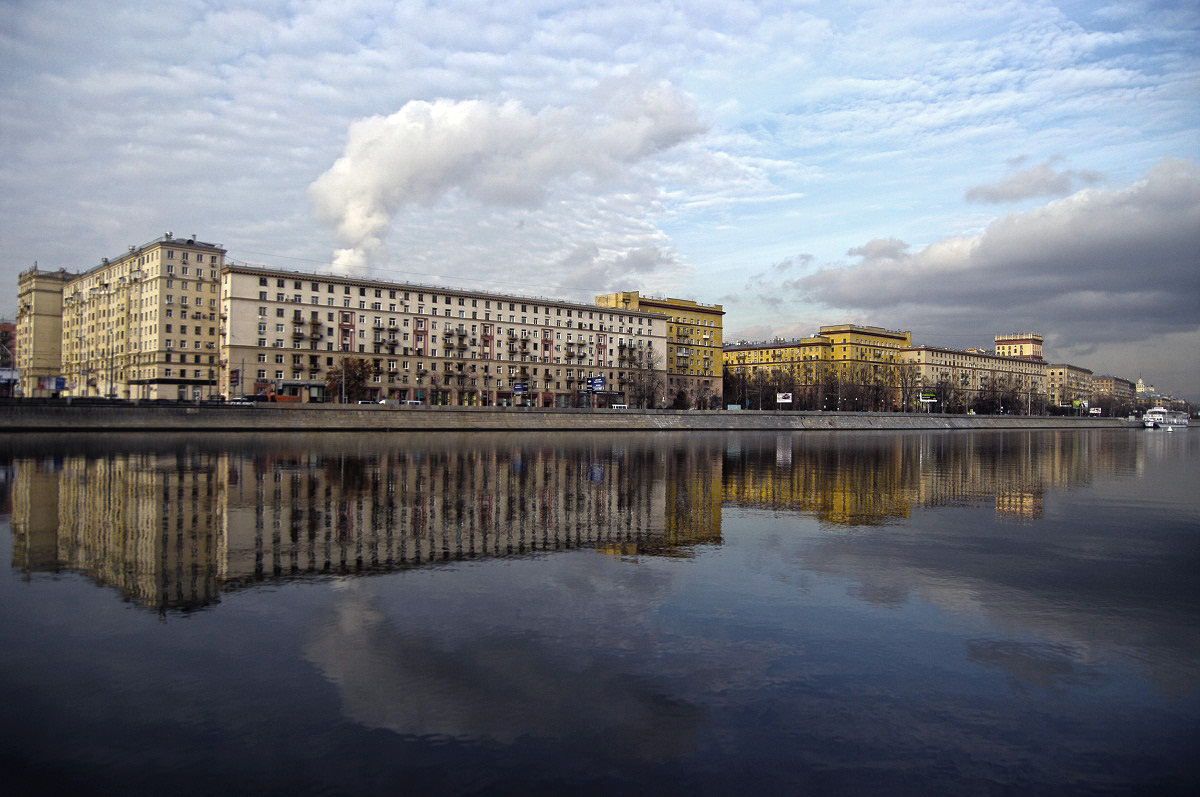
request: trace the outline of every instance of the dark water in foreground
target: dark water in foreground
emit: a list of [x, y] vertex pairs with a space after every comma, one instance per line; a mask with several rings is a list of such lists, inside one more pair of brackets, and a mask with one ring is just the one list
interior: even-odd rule
[[317, 436], [13, 438], [0, 443], [0, 548], [11, 562], [0, 576], [0, 759], [7, 793], [800, 794], [1200, 794], [1200, 430], [1183, 431], [565, 435]]

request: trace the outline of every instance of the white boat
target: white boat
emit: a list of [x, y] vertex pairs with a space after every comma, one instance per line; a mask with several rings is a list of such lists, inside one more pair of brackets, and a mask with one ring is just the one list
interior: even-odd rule
[[1188, 413], [1181, 411], [1169, 410], [1162, 407], [1155, 407], [1146, 411], [1143, 416], [1143, 423], [1146, 428], [1161, 429], [1170, 429], [1178, 427], [1187, 427], [1189, 422]]

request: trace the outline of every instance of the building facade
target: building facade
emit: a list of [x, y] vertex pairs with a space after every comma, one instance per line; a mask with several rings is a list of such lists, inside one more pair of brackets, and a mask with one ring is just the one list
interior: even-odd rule
[[18, 325], [29, 339], [21, 382], [26, 395], [97, 396], [124, 399], [203, 399], [217, 393], [217, 278], [224, 264], [225, 251], [217, 245], [167, 234], [141, 246], [131, 245], [125, 253], [77, 274], [64, 271], [48, 274], [32, 270], [20, 276]]
[[[659, 313], [667, 317], [664, 396], [662, 403], [669, 405], [686, 403], [689, 408], [716, 408], [722, 405], [722, 380], [721, 376], [723, 347], [722, 324], [724, 312], [721, 305], [704, 305], [691, 300], [642, 296], [636, 291], [597, 295], [594, 304], [602, 307]], [[682, 392], [683, 400], [677, 398]]]
[[743, 395], [734, 398], [744, 405], [761, 405], [761, 401], [747, 403], [751, 394], [776, 391], [783, 395], [794, 393], [787, 408], [850, 409], [891, 410], [897, 407], [898, 394], [895, 390], [902, 349], [911, 345], [911, 333], [879, 327], [840, 324], [820, 327], [817, 335], [807, 338], [753, 343], [741, 342], [724, 347], [723, 357], [725, 369], [742, 388]]
[[978, 350], [960, 350], [928, 346], [904, 348], [902, 355], [906, 367], [901, 382], [901, 405], [907, 409], [914, 409], [922, 398], [936, 410], [961, 411], [968, 409], [1029, 414], [1040, 413], [1044, 410], [1047, 391], [1047, 365], [1038, 358], [1000, 355]]
[[1047, 369], [1047, 387], [1048, 401], [1051, 406], [1079, 408], [1088, 406], [1092, 395], [1092, 380], [1093, 372], [1083, 367], [1065, 364], [1050, 364]]
[[62, 317], [64, 285], [76, 275], [61, 269], [53, 272], [42, 271], [36, 266], [20, 274], [18, 281], [18, 304], [16, 326], [16, 364], [19, 382], [17, 393], [27, 397], [62, 395], [66, 385], [62, 370]]
[[17, 390], [18, 374], [16, 362], [16, 323], [6, 320], [0, 320], [0, 397], [11, 397], [15, 395]]
[[838, 371], [848, 373], [856, 366], [863, 365], [872, 371], [899, 363], [901, 350], [911, 345], [911, 332], [890, 330], [879, 327], [841, 324], [820, 327], [817, 335], [809, 338], [751, 343], [742, 341], [724, 348], [723, 355], [724, 366], [739, 373], [750, 374], [762, 370], [769, 372], [792, 371], [806, 363], [819, 362], [835, 367]]
[[655, 405], [662, 374], [653, 364], [662, 360], [667, 336], [667, 317], [639, 309], [605, 308], [554, 300], [309, 273], [286, 272], [232, 263], [221, 274], [219, 351], [223, 369], [219, 389], [225, 395], [267, 392], [304, 401], [342, 399], [327, 383], [329, 372], [342, 370], [346, 361], [360, 358], [370, 363], [369, 400], [417, 401], [423, 404], [481, 406], [518, 404], [549, 407], [606, 406], [615, 403]]
[[1043, 337], [1036, 333], [1014, 333], [994, 336], [995, 354], [1002, 357], [1038, 360], [1043, 360]]
[[1133, 411], [1135, 404], [1136, 388], [1134, 382], [1118, 377], [1109, 375], [1093, 376], [1092, 383], [1092, 406], [1105, 406], [1116, 414], [1127, 414]]

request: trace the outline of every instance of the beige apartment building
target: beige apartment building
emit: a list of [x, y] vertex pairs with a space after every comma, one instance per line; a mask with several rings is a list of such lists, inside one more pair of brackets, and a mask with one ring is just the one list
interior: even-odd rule
[[1135, 402], [1136, 388], [1132, 381], [1111, 375], [1093, 376], [1092, 383], [1092, 403], [1096, 405], [1107, 402], [1111, 407], [1131, 412]]
[[922, 394], [934, 399], [934, 410], [956, 411], [985, 403], [995, 404], [992, 410], [1029, 414], [1042, 412], [1047, 392], [1047, 365], [1038, 356], [1006, 356], [978, 350], [960, 350], [929, 346], [904, 348], [902, 355], [907, 368], [901, 381], [902, 406], [913, 410]]
[[17, 310], [15, 360], [19, 375], [18, 394], [28, 397], [54, 395], [64, 390], [65, 382], [62, 378], [61, 358], [62, 302], [64, 285], [75, 275], [61, 269], [53, 272], [42, 271], [36, 266], [20, 274], [18, 281], [18, 306]]
[[549, 407], [602, 406], [619, 403], [656, 405], [660, 398], [661, 366], [666, 348], [668, 318], [659, 313], [630, 308], [606, 308], [555, 300], [310, 273], [286, 272], [230, 262], [221, 275], [219, 352], [224, 364], [218, 391], [228, 396], [264, 392], [305, 401], [340, 400], [336, 391], [327, 391], [327, 375], [352, 357], [370, 362], [369, 398], [443, 405], [485, 406], [518, 404]]
[[1092, 395], [1092, 371], [1081, 367], [1068, 364], [1050, 364], [1047, 371], [1048, 389], [1048, 401], [1051, 406], [1068, 407], [1082, 407], [1087, 405]]
[[217, 393], [217, 278], [224, 264], [225, 251], [217, 245], [167, 233], [152, 242], [128, 248], [126, 252], [79, 273], [28, 271], [19, 276], [18, 336], [24, 344], [20, 358], [23, 394], [27, 396], [97, 396], [125, 399], [201, 399]]
[[1043, 337], [1036, 333], [1013, 333], [994, 336], [995, 352], [996, 356], [1024, 359], [1043, 360]]
[[[303, 401], [339, 400], [338, 392], [326, 390], [327, 375], [352, 357], [369, 361], [371, 398], [449, 405], [606, 406], [619, 403], [657, 407], [666, 397], [668, 315], [635, 307], [612, 307], [312, 273], [294, 273], [228, 262], [220, 245], [167, 234], [80, 272], [31, 270], [20, 275], [16, 344], [22, 396], [94, 396], [127, 399], [201, 399], [263, 393]], [[716, 327], [697, 322], [693, 335], [705, 346], [720, 347], [719, 314], [696, 304], [686, 312], [717, 319]], [[719, 395], [720, 377], [701, 371], [709, 357], [683, 352], [698, 361], [687, 375], [710, 379]]]
[[668, 405], [675, 403], [680, 392], [689, 408], [716, 408], [722, 405], [723, 382], [722, 378], [723, 350], [722, 323], [724, 312], [721, 305], [707, 305], [684, 299], [641, 296], [636, 290], [595, 296], [595, 305], [603, 307], [659, 313], [667, 317], [664, 396], [661, 403]]

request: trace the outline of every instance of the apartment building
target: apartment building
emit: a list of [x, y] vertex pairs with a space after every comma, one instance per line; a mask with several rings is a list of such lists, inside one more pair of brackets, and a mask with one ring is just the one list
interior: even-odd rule
[[76, 275], [61, 269], [51, 272], [40, 270], [36, 265], [18, 276], [18, 302], [15, 338], [16, 342], [15, 360], [19, 375], [19, 393], [26, 397], [58, 395], [65, 390], [66, 381], [62, 378], [61, 353], [63, 286]]
[[1136, 391], [1135, 385], [1132, 381], [1111, 375], [1093, 376], [1092, 383], [1092, 405], [1097, 406], [1104, 404], [1111, 410], [1130, 412], [1134, 407]]
[[725, 347], [723, 354], [724, 364], [735, 373], [751, 375], [759, 371], [775, 374], [784, 373], [799, 377], [803, 372], [814, 378], [816, 363], [831, 368], [843, 376], [859, 376], [851, 373], [861, 366], [874, 373], [900, 362], [900, 352], [911, 344], [911, 332], [884, 329], [880, 327], [840, 324], [820, 327], [817, 335], [808, 338], [751, 343], [741, 342]]
[[1011, 333], [994, 336], [995, 354], [1002, 357], [1037, 360], [1043, 360], [1043, 337], [1036, 333]]
[[1051, 406], [1068, 407], [1086, 406], [1092, 395], [1092, 371], [1081, 367], [1063, 363], [1049, 365], [1047, 370], [1048, 394], [1048, 401]]
[[547, 299], [311, 273], [286, 272], [230, 262], [221, 274], [219, 353], [224, 366], [218, 390], [226, 395], [268, 392], [305, 401], [340, 399], [327, 388], [327, 375], [351, 358], [363, 358], [371, 364], [369, 397], [438, 405], [490, 406], [519, 404], [550, 407], [603, 406], [613, 403], [656, 404], [666, 342], [668, 317], [635, 308], [608, 308]]
[[218, 380], [216, 299], [217, 278], [224, 263], [225, 250], [216, 245], [167, 233], [154, 241], [136, 246], [83, 272], [41, 272], [35, 268], [19, 276], [18, 338], [26, 339], [21, 362], [23, 395], [99, 396], [126, 399], [200, 399], [215, 394]]
[[902, 349], [902, 358], [907, 368], [901, 380], [902, 406], [912, 410], [920, 393], [931, 393], [944, 408], [953, 410], [991, 403], [993, 411], [1018, 412], [1028, 414], [1042, 410], [1047, 392], [1048, 366], [1037, 356], [1007, 356], [979, 350], [961, 350], [929, 346], [919, 346]]
[[0, 397], [11, 397], [16, 394], [17, 386], [16, 350], [17, 346], [17, 339], [16, 324], [8, 320], [0, 320]]
[[688, 407], [711, 408], [722, 406], [722, 353], [723, 349], [722, 322], [724, 312], [721, 305], [700, 304], [692, 300], [642, 296], [636, 290], [595, 296], [595, 305], [603, 307], [659, 313], [667, 317], [665, 368], [665, 403], [671, 404], [682, 391]]
[[770, 342], [755, 343], [739, 342], [725, 347], [723, 351], [724, 366], [734, 373], [749, 376], [759, 371], [773, 376], [792, 375], [802, 379], [805, 371], [810, 372], [815, 368], [815, 363], [828, 362], [831, 343], [827, 338], [816, 336], [808, 338], [789, 340], [778, 339]]

